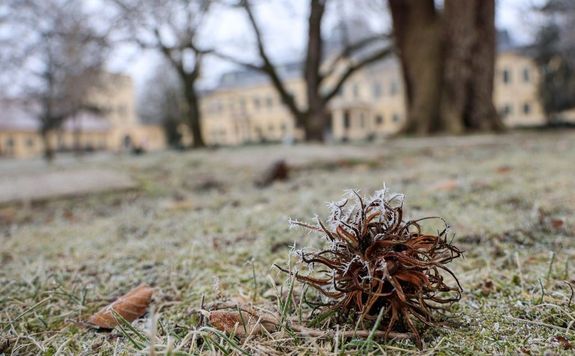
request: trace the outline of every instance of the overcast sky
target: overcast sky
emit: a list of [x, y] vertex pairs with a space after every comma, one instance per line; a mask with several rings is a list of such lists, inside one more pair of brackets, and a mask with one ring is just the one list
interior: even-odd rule
[[[277, 0], [266, 2], [256, 8], [257, 16], [265, 33], [265, 39], [276, 61], [289, 61], [302, 55], [305, 36], [306, 5], [309, 0]], [[217, 16], [213, 16], [208, 22], [209, 44], [227, 49], [231, 52], [240, 51], [247, 53], [252, 53], [253, 43], [243, 12], [218, 9]], [[533, 27], [535, 19], [529, 9], [536, 4], [540, 4], [543, 0], [498, 0], [496, 23], [499, 29], [507, 29], [515, 41], [520, 44], [528, 43], [533, 37], [536, 26]], [[115, 52], [109, 63], [110, 70], [130, 74], [134, 78], [138, 92], [142, 91], [153, 70], [158, 64], [158, 55], [150, 51], [143, 52], [135, 48], [125, 46]], [[206, 62], [204, 77], [206, 83], [213, 83], [224, 72], [234, 67], [229, 64], [213, 59]], [[369, 9], [364, 11], [371, 11], [374, 19], [385, 18], [379, 23], [371, 23], [372, 27], [377, 27], [382, 30], [389, 25], [385, 9], [375, 5], [371, 7], [369, 2], [380, 4], [382, 0], [363, 0], [368, 2]], [[355, 1], [346, 1], [344, 6], [353, 6], [340, 11], [355, 11]], [[326, 28], [334, 26], [328, 21]]]

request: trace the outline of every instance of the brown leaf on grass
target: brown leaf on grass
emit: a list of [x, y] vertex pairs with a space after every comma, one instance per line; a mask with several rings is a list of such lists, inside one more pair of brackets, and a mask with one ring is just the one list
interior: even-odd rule
[[458, 180], [454, 179], [450, 179], [438, 182], [431, 186], [430, 190], [434, 191], [438, 190], [443, 191], [452, 191], [460, 187], [460, 184]]
[[481, 288], [481, 294], [485, 297], [489, 296], [494, 290], [495, 289], [494, 286], [493, 282], [490, 280], [486, 280], [482, 283]]
[[290, 168], [284, 160], [278, 160], [273, 162], [267, 167], [265, 171], [261, 173], [259, 177], [254, 182], [257, 188], [264, 188], [270, 185], [276, 181], [286, 181], [289, 177], [289, 172]]
[[129, 322], [136, 320], [144, 314], [150, 303], [153, 292], [153, 288], [146, 284], [142, 284], [131, 290], [126, 294], [120, 297], [115, 301], [97, 312], [88, 319], [88, 323], [96, 327], [104, 329], [112, 329], [119, 324], [118, 323], [113, 312], [117, 313]]
[[503, 165], [498, 167], [497, 166], [496, 172], [500, 174], [504, 174], [508, 173], [512, 171], [512, 167], [507, 165]]
[[243, 311], [242, 312], [234, 311], [216, 310], [214, 311], [210, 311], [208, 317], [210, 324], [218, 330], [241, 337], [244, 337], [250, 335], [256, 335], [264, 333], [264, 330], [271, 332], [275, 331], [277, 327], [277, 323], [270, 318]]
[[573, 349], [573, 346], [568, 339], [563, 336], [559, 335], [558, 335], [554, 337], [555, 341], [556, 341], [561, 345], [564, 350], [569, 350]]
[[550, 218], [550, 223], [553, 228], [557, 229], [561, 229], [564, 225], [564, 220], [560, 218], [552, 218], [551, 220]]

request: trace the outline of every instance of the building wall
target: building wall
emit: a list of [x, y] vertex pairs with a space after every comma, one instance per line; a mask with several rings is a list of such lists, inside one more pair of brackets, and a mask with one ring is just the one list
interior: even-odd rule
[[[125, 145], [128, 137], [132, 147], [137, 146], [149, 150], [158, 150], [166, 148], [166, 140], [161, 126], [143, 125], [138, 121], [136, 111], [134, 87], [131, 77], [117, 74], [105, 73], [102, 79], [102, 83], [95, 88], [91, 95], [90, 101], [103, 110], [102, 119], [107, 121], [108, 129], [93, 130], [89, 129], [76, 133], [71, 130], [60, 130], [51, 134], [49, 139], [53, 148], [62, 151], [73, 149], [78, 142], [82, 149], [105, 150], [116, 152], [131, 148]], [[36, 130], [1, 129], [0, 134], [0, 156], [20, 158], [37, 157], [43, 154], [43, 142]]]
[[[214, 145], [220, 144], [229, 145], [235, 145], [244, 143], [268, 141], [280, 141], [285, 139], [301, 137], [301, 133], [296, 130], [292, 118], [273, 88], [268, 83], [237, 88], [231, 88], [217, 91], [205, 97], [202, 103], [203, 125], [202, 129], [206, 143]], [[287, 83], [289, 90], [296, 95], [296, 99], [301, 106], [303, 103], [304, 84], [299, 80], [294, 80]]]
[[499, 55], [496, 62], [496, 69], [494, 101], [497, 108], [500, 113], [505, 124], [509, 127], [514, 127], [540, 125], [545, 123], [545, 115], [541, 104], [538, 95], [539, 72], [535, 64], [530, 58], [511, 52], [507, 52]]
[[40, 155], [42, 152], [42, 143], [39, 136], [36, 132], [20, 131], [0, 131], [0, 157], [17, 157], [26, 158]]
[[[0, 157], [23, 158], [39, 157], [43, 155], [44, 144], [40, 135], [35, 131], [27, 131], [16, 130], [12, 131], [0, 131]], [[80, 132], [76, 133], [69, 131], [59, 131], [50, 133], [48, 137], [52, 149], [59, 151], [66, 151], [73, 150], [76, 144], [79, 144], [80, 148], [84, 150], [105, 150], [108, 136], [108, 131], [102, 131]]]
[[[360, 140], [372, 137], [385, 136], [398, 132], [406, 120], [403, 84], [399, 65], [396, 60], [389, 60], [359, 71], [350, 78], [341, 92], [331, 103], [331, 137], [336, 140]], [[208, 144], [234, 145], [251, 142], [276, 141], [303, 137], [302, 133], [296, 130], [292, 117], [280, 102], [273, 87], [269, 83], [216, 90], [205, 97], [202, 104], [204, 136]], [[498, 55], [496, 62], [496, 71], [494, 101], [501, 114], [506, 125], [510, 127], [538, 125], [546, 121], [537, 94], [538, 72], [535, 63], [529, 58], [513, 52], [505, 52]], [[300, 78], [289, 81], [289, 88], [302, 105], [305, 98], [305, 87]], [[269, 100], [271, 104], [260, 104]]]

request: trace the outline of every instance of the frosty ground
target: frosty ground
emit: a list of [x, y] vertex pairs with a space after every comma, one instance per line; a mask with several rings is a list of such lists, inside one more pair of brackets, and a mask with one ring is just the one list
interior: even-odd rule
[[[345, 189], [354, 188], [366, 195], [385, 184], [393, 191], [405, 193], [407, 219], [439, 214], [451, 224], [455, 244], [465, 251], [465, 258], [451, 264], [464, 289], [462, 300], [451, 308], [444, 328], [424, 330], [425, 352], [447, 354], [510, 353], [571, 353], [575, 340], [575, 219], [575, 131], [511, 133], [507, 135], [394, 139], [385, 142], [331, 146], [259, 146], [188, 152], [165, 152], [136, 157], [103, 157], [61, 161], [47, 168], [39, 162], [0, 162], [1, 173], [34, 175], [47, 170], [111, 170], [129, 175], [137, 184], [136, 189], [24, 203], [8, 203], [0, 208], [0, 354], [118, 354], [149, 353], [152, 347], [157, 353], [331, 354], [420, 352], [412, 342], [313, 337], [291, 333], [288, 325], [277, 332], [245, 339], [229, 338], [199, 325], [199, 307], [218, 301], [234, 300], [274, 309], [286, 301], [291, 281], [272, 264], [287, 264], [291, 246], [318, 246], [324, 242], [317, 236], [288, 228], [288, 217], [310, 221], [314, 215], [327, 216], [326, 202], [340, 199]], [[134, 324], [134, 328], [101, 333], [85, 327], [82, 322], [94, 312], [143, 281], [157, 288], [151, 312]], [[289, 180], [261, 189], [252, 184], [266, 164], [283, 157], [291, 168]], [[305, 318], [312, 309], [298, 304], [285, 312]], [[294, 295], [303, 290], [295, 283]]]

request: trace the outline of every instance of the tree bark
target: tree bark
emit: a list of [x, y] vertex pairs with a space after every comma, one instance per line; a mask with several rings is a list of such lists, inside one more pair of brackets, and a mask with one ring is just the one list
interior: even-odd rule
[[43, 130], [41, 130], [40, 133], [43, 145], [43, 155], [44, 159], [48, 162], [52, 162], [54, 158], [54, 151], [51, 145], [49, 138], [49, 131]]
[[471, 83], [471, 101], [468, 127], [482, 131], [500, 131], [504, 130], [504, 125], [495, 107], [493, 100], [494, 81], [495, 73], [496, 43], [497, 32], [495, 26], [495, 0], [475, 0], [476, 10], [476, 16], [475, 21], [477, 34], [473, 54], [471, 66], [473, 75]]
[[306, 140], [311, 141], [324, 141], [324, 132], [326, 125], [326, 106], [321, 93], [321, 83], [322, 79], [320, 69], [323, 58], [323, 41], [321, 31], [323, 17], [325, 9], [325, 0], [311, 0], [310, 7], [310, 13], [308, 21], [308, 36], [304, 75], [306, 87], [306, 94], [308, 111], [306, 120], [304, 120]]
[[407, 121], [403, 131], [412, 134], [448, 133], [457, 134], [467, 131], [496, 131], [504, 128], [493, 103], [493, 84], [495, 68], [496, 42], [495, 15], [495, 0], [444, 0], [444, 15], [438, 14], [433, 0], [389, 0], [389, 5], [392, 15], [395, 39], [399, 54], [404, 79], [407, 110]]
[[193, 141], [192, 146], [195, 148], [202, 148], [206, 146], [203, 137], [201, 127], [201, 113], [199, 105], [199, 99], [195, 87], [195, 79], [188, 75], [183, 75], [185, 97], [187, 106], [187, 120], [192, 136]]
[[389, 6], [393, 21], [393, 29], [402, 69], [405, 98], [407, 110], [407, 120], [403, 132], [411, 134], [425, 134], [435, 130], [437, 126], [439, 113], [442, 78], [441, 77], [442, 51], [440, 32], [440, 18], [436, 11], [433, 0], [389, 0]]
[[468, 106], [469, 95], [472, 72], [471, 64], [473, 48], [477, 40], [477, 34], [475, 30], [476, 5], [475, 0], [455, 1], [446, 0], [444, 10], [443, 34], [445, 43], [444, 73], [440, 113], [445, 131], [452, 133], [462, 133], [465, 129], [465, 117]]

